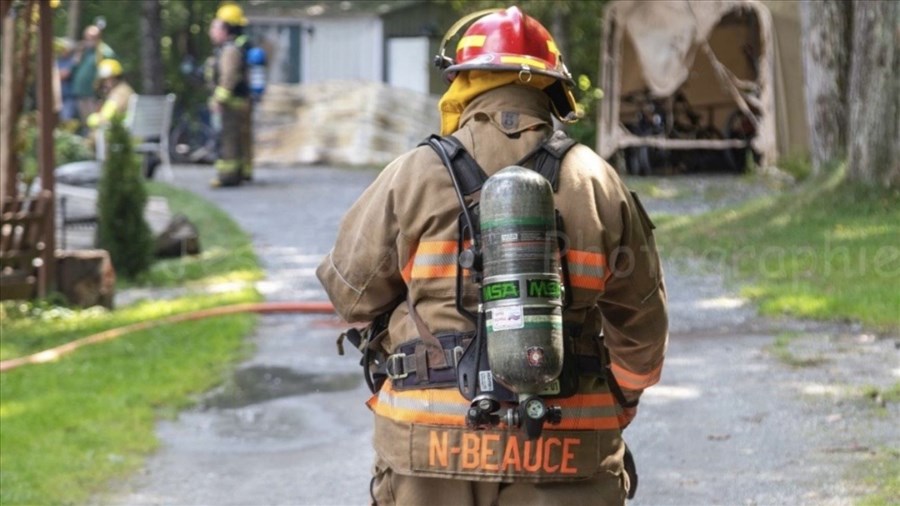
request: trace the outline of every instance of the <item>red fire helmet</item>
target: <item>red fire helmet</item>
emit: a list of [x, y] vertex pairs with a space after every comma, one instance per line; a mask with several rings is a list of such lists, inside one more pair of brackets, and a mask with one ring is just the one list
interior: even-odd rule
[[[551, 98], [560, 118], [570, 118], [574, 111], [574, 99], [569, 88], [574, 83], [553, 38], [544, 26], [535, 19], [525, 14], [516, 6], [504, 10], [499, 9], [477, 12], [458, 21], [448, 32], [441, 44], [441, 54], [437, 56], [436, 63], [443, 68], [445, 79], [452, 81], [458, 72], [467, 70], [510, 71], [520, 72], [524, 76], [530, 73], [546, 75], [555, 78], [557, 82], [544, 90]], [[478, 16], [458, 42], [455, 61], [445, 57], [445, 45], [463, 25]]]

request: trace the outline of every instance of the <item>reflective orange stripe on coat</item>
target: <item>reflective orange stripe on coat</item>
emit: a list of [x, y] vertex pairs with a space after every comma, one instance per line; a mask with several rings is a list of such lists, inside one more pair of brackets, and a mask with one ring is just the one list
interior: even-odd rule
[[641, 374], [630, 371], [612, 361], [610, 367], [616, 380], [620, 387], [632, 390], [642, 390], [656, 384], [659, 380], [661, 375], [662, 363], [646, 374]]
[[[458, 244], [456, 240], [449, 241], [422, 241], [413, 248], [409, 259], [401, 272], [403, 279], [407, 284], [413, 279], [456, 278]], [[467, 240], [463, 247], [468, 247], [471, 242]]]
[[[399, 422], [454, 426], [466, 426], [465, 416], [470, 404], [456, 389], [428, 389], [401, 391], [394, 391], [389, 380], [384, 385], [381, 390], [368, 401], [367, 405], [377, 414]], [[547, 399], [548, 405], [562, 407], [562, 420], [560, 424], [547, 426], [547, 430], [612, 430], [620, 428], [616, 414], [619, 409], [609, 392], [603, 393], [577, 394], [571, 397], [562, 399]]]
[[574, 250], [569, 250], [566, 256], [569, 272], [570, 283], [574, 287], [598, 291], [603, 291], [605, 288], [605, 283], [609, 275], [606, 256], [604, 254], [586, 251]]
[[[408, 261], [402, 270], [402, 277], [407, 284], [413, 279], [452, 278], [456, 276], [457, 262], [457, 241], [424, 241], [418, 244], [413, 248]], [[572, 287], [603, 291], [609, 274], [607, 267], [606, 256], [600, 253], [576, 250], [570, 250], [566, 256], [570, 272], [569, 276]], [[466, 241], [465, 247], [470, 246], [470, 241]]]

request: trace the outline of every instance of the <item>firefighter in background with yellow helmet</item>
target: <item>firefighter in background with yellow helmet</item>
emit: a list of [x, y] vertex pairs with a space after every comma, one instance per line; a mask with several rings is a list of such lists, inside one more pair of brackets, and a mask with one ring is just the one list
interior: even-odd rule
[[[344, 216], [333, 248], [316, 272], [339, 315], [349, 322], [374, 322], [366, 332], [349, 331], [343, 336], [365, 351], [366, 378], [374, 394], [367, 403], [374, 414], [376, 459], [370, 488], [373, 504], [534, 505], [622, 505], [634, 485], [622, 434], [635, 415], [642, 391], [659, 381], [668, 338], [668, 320], [663, 276], [649, 218], [608, 162], [553, 128], [553, 117], [566, 122], [577, 120], [571, 77], [549, 32], [536, 20], [514, 7], [465, 17], [445, 35], [442, 46], [467, 22], [473, 22], [458, 41], [455, 59], [437, 55], [450, 86], [439, 103], [442, 133], [390, 163]], [[565, 246], [560, 253], [565, 290], [561, 325], [566, 346], [563, 368], [570, 367], [567, 390], [543, 393], [561, 416], [549, 421], [538, 436], [522, 434], [514, 416], [473, 419], [483, 405], [463, 393], [473, 384], [485, 391], [492, 372], [467, 368], [466, 357], [485, 322], [496, 330], [557, 325], [556, 321], [536, 319], [526, 306], [488, 317], [477, 304], [488, 296], [471, 276], [487, 258], [465, 245], [474, 243], [461, 217], [461, 202], [476, 203], [488, 177], [513, 164], [531, 169], [549, 180]], [[527, 368], [542, 359], [541, 349], [529, 349], [528, 359], [517, 367]], [[516, 244], [536, 240], [525, 235], [509, 234], [501, 239]], [[511, 191], [509, 209], [526, 208]]]
[[211, 109], [218, 127], [218, 155], [215, 165], [218, 177], [212, 182], [213, 186], [236, 186], [252, 177], [252, 115], [249, 85], [244, 51], [241, 46], [241, 41], [246, 40], [243, 31], [248, 22], [241, 8], [234, 3], [226, 3], [219, 8], [209, 30], [210, 39], [216, 48], [207, 68], [207, 78], [212, 88]]
[[118, 115], [125, 116], [130, 98], [135, 93], [133, 89], [123, 78], [123, 68], [118, 60], [106, 58], [99, 63], [97, 71], [100, 93], [105, 99], [99, 111], [89, 115], [86, 122], [92, 130], [102, 126], [108, 125], [114, 116]]

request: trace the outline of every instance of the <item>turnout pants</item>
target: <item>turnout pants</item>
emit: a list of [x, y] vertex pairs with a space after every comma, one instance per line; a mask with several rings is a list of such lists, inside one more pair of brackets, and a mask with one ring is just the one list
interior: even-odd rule
[[218, 142], [218, 158], [215, 164], [217, 170], [219, 183], [224, 186], [238, 185], [245, 178], [249, 178], [252, 169], [251, 112], [249, 99], [233, 99], [230, 104], [222, 104], [220, 109], [221, 125]]
[[623, 506], [629, 486], [627, 475], [623, 472], [618, 475], [608, 472], [602, 472], [587, 480], [570, 482], [546, 482], [542, 483], [522, 482], [507, 483], [436, 478], [402, 475], [393, 471], [383, 459], [377, 456], [371, 486], [372, 505], [381, 506], [415, 506], [419, 505], [434, 506], [512, 506], [516, 505], [549, 506], [565, 505]]

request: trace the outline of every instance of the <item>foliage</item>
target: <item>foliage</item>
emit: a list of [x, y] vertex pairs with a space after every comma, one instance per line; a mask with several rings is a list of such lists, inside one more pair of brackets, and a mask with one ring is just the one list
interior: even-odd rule
[[[202, 63], [212, 50], [207, 33], [207, 29], [220, 2], [205, 0], [160, 0], [164, 35], [161, 42], [165, 71], [166, 92], [175, 93], [185, 104], [195, 104], [204, 102], [208, 93], [196, 80], [185, 76], [181, 69], [184, 62]], [[135, 1], [108, 0], [80, 0], [82, 7], [79, 37], [82, 29], [102, 16], [107, 24], [103, 34], [104, 40], [115, 52], [125, 71], [126, 78], [137, 92], [141, 92], [140, 37], [136, 36], [140, 31], [139, 7]], [[69, 7], [71, 0], [63, 0], [61, 9], [57, 9], [56, 34], [60, 36], [64, 35]]]
[[786, 156], [779, 157], [778, 166], [780, 169], [794, 177], [796, 181], [803, 181], [811, 175], [812, 171], [812, 163], [808, 153], [793, 153]]
[[109, 252], [113, 264], [117, 272], [127, 278], [132, 278], [148, 269], [152, 260], [153, 235], [144, 217], [147, 195], [140, 170], [140, 165], [133, 152], [130, 135], [120, 117], [114, 117], [107, 132], [107, 154], [99, 184], [98, 207], [98, 245]]
[[[38, 175], [38, 137], [37, 116], [35, 112], [20, 116], [17, 132], [17, 139], [16, 152], [20, 157], [21, 177], [27, 189]], [[84, 138], [64, 129], [54, 129], [55, 165], [59, 166], [64, 164], [91, 159], [93, 156]]]
[[727, 277], [750, 281], [745, 293], [758, 301], [763, 312], [769, 314], [786, 314], [828, 320], [851, 319], [870, 325], [891, 329], [900, 328], [900, 292], [896, 288], [896, 279], [900, 272], [900, 191], [861, 187], [846, 180], [842, 168], [818, 178], [813, 178], [791, 191], [752, 201], [743, 205], [692, 217], [669, 220], [659, 227], [657, 235], [662, 254], [674, 258], [699, 255], [715, 263]]

